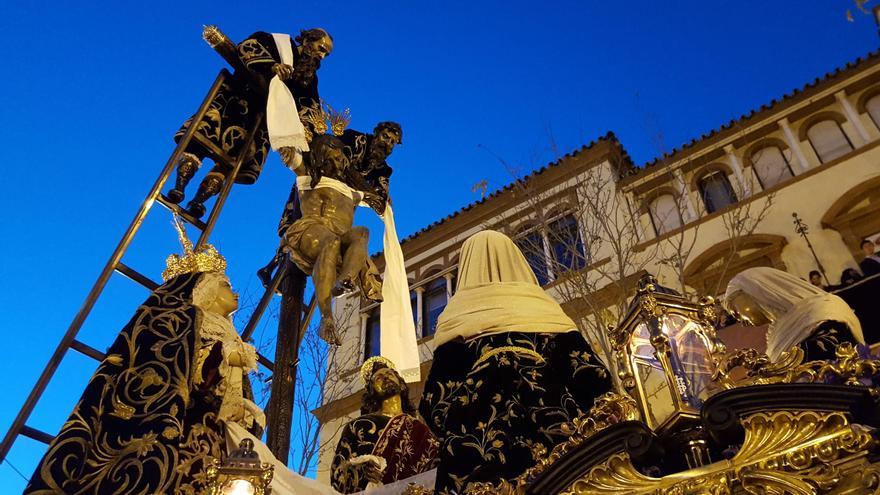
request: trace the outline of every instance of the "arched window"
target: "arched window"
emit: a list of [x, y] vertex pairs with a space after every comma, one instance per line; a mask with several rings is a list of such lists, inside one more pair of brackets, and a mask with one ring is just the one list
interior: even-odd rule
[[816, 153], [819, 158], [821, 163], [826, 163], [846, 154], [854, 149], [851, 143], [837, 122], [829, 119], [830, 120], [824, 120], [812, 125], [807, 131], [807, 136]]
[[380, 355], [380, 307], [376, 306], [370, 313], [366, 325], [364, 343], [364, 360], [368, 359], [371, 357]]
[[446, 289], [446, 279], [441, 276], [433, 280], [425, 287], [425, 291], [423, 295], [423, 313], [422, 317], [423, 327], [423, 337], [431, 335], [435, 332], [438, 317], [445, 307], [448, 301]]
[[545, 285], [549, 282], [548, 266], [546, 256], [544, 249], [544, 237], [540, 231], [533, 231], [519, 237], [515, 241], [533, 270], [540, 285]]
[[737, 198], [735, 193], [725, 173], [721, 171], [715, 171], [706, 175], [699, 180], [698, 186], [706, 208], [708, 213], [712, 213], [736, 202]]
[[880, 129], [880, 93], [870, 98], [865, 104], [865, 108], [867, 112], [876, 126]]
[[650, 215], [656, 234], [660, 235], [673, 230], [681, 226], [683, 222], [678, 205], [674, 197], [670, 194], [662, 194], [654, 199], [649, 206]]
[[767, 189], [794, 176], [794, 174], [788, 160], [779, 147], [775, 146], [767, 146], [752, 153], [751, 160], [762, 188]]
[[553, 271], [558, 274], [570, 270], [578, 270], [584, 268], [587, 264], [585, 249], [578, 222], [574, 215], [568, 214], [551, 223], [548, 233], [548, 238], [550, 245], [550, 250], [554, 261]]

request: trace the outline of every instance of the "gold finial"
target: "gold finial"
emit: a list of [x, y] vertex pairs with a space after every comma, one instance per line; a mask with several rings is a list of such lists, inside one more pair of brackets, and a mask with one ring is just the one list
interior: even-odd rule
[[169, 255], [166, 261], [166, 268], [162, 274], [163, 281], [167, 281], [179, 275], [197, 272], [224, 272], [227, 265], [226, 261], [213, 245], [207, 244], [197, 252], [195, 252], [192, 243], [187, 236], [182, 222], [178, 216], [174, 214], [172, 222], [178, 234], [179, 239], [184, 251], [182, 256], [175, 254]]
[[333, 135], [338, 136], [342, 135], [346, 128], [350, 123], [352, 119], [350, 109], [346, 108], [342, 111], [335, 110], [328, 103], [323, 102], [325, 109], [324, 113], [325, 113], [330, 123], [330, 129]]
[[214, 49], [228, 39], [219, 29], [216, 25], [205, 25], [203, 27], [203, 31], [202, 35], [204, 40]]
[[373, 373], [373, 369], [376, 364], [382, 364], [391, 369], [396, 370], [396, 367], [391, 360], [382, 356], [375, 356], [366, 360], [362, 366], [361, 371], [361, 376], [365, 385], [368, 382]]

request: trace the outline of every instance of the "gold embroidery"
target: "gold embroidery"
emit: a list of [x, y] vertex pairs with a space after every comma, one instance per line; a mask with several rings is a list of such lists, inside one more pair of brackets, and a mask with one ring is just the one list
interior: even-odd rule
[[482, 353], [479, 359], [475, 362], [473, 367], [475, 368], [492, 357], [499, 354], [507, 352], [512, 352], [527, 357], [529, 357], [540, 363], [545, 362], [543, 356], [534, 350], [522, 347], [514, 346], [504, 346], [499, 348], [490, 349]]
[[129, 420], [133, 415], [135, 411], [134, 407], [127, 405], [123, 403], [115, 396], [113, 396], [112, 400], [113, 412], [110, 414], [125, 420]]

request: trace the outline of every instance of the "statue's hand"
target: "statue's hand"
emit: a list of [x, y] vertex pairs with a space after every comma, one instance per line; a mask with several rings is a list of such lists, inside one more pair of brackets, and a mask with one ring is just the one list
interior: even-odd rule
[[299, 175], [303, 174], [302, 166], [303, 164], [302, 155], [295, 147], [281, 147], [278, 151], [284, 164]]
[[385, 203], [381, 197], [375, 194], [369, 192], [365, 192], [363, 200], [375, 211], [380, 215], [384, 214], [385, 207]]
[[281, 80], [286, 81], [292, 77], [293, 73], [293, 68], [291, 65], [278, 63], [273, 66], [273, 71]]
[[227, 359], [229, 365], [233, 367], [242, 367], [245, 365], [243, 356], [237, 351], [233, 351], [228, 354]]
[[364, 464], [365, 468], [365, 476], [368, 481], [372, 483], [378, 484], [382, 484], [383, 473], [379, 465], [372, 461], [370, 461]]

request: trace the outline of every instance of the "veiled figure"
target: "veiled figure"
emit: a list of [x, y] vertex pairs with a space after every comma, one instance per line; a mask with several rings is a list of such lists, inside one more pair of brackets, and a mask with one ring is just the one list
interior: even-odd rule
[[223, 273], [194, 272], [174, 276], [152, 293], [120, 332], [92, 377], [75, 408], [37, 467], [26, 489], [25, 494], [199, 494], [204, 488], [204, 468], [211, 458], [219, 458], [225, 446], [223, 422], [237, 422], [248, 428], [262, 422], [262, 412], [242, 395], [243, 374], [256, 366], [256, 354], [253, 347], [241, 341], [228, 317], [237, 306], [237, 298]]
[[456, 292], [439, 318], [435, 340], [438, 346], [419, 408], [421, 414], [442, 442], [435, 489], [440, 494], [462, 493], [470, 482], [494, 483], [515, 478], [535, 463], [530, 450], [539, 444], [549, 450], [567, 437], [561, 430], [562, 425], [588, 412], [596, 398], [611, 389], [609, 374], [563, 309], [542, 290], [522, 253], [509, 238], [499, 232], [486, 231], [473, 235], [462, 247]]
[[796, 346], [803, 348], [807, 361], [835, 359], [835, 350], [842, 343], [865, 344], [861, 325], [856, 315], [843, 299], [786, 272], [768, 267], [755, 267], [740, 272], [729, 282], [725, 296], [725, 306], [746, 323], [756, 325], [767, 325], [767, 355], [772, 360], [776, 360], [785, 352]]

